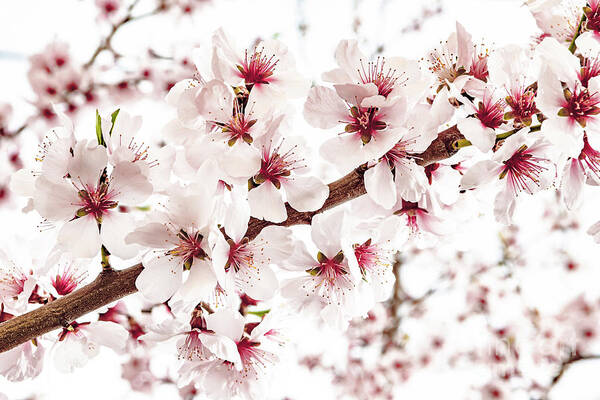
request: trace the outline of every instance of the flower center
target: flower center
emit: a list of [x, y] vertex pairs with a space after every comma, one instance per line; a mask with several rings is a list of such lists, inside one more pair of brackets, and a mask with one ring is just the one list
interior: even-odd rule
[[584, 145], [580, 154], [578, 158], [581, 163], [586, 165], [589, 170], [595, 174], [598, 179], [600, 179], [600, 152], [599, 152], [591, 147], [588, 141], [587, 136], [584, 136]]
[[110, 189], [108, 183], [102, 183], [95, 188], [87, 187], [78, 191], [80, 201], [79, 205], [82, 207], [76, 211], [76, 216], [81, 217], [90, 214], [94, 216], [97, 220], [101, 220], [102, 216], [109, 210], [117, 207], [118, 202], [112, 200], [115, 194]]
[[506, 98], [506, 102], [511, 109], [512, 110], [504, 115], [504, 119], [514, 119], [516, 123], [521, 123], [525, 125], [531, 125], [532, 116], [538, 112], [535, 102], [535, 91], [531, 88], [524, 88], [520, 87], [518, 88], [513, 88], [510, 93]]
[[477, 54], [473, 56], [473, 59], [470, 67], [469, 74], [476, 78], [485, 82], [487, 81], [488, 73], [488, 69], [487, 65], [488, 53], [482, 54]]
[[67, 266], [63, 271], [57, 274], [51, 278], [51, 282], [52, 286], [56, 289], [57, 293], [62, 296], [66, 295], [70, 293], [77, 288], [78, 284], [85, 278], [85, 273], [77, 274], [76, 270], [70, 266]]
[[320, 264], [312, 269], [306, 270], [310, 274], [321, 278], [332, 286], [339, 277], [347, 275], [348, 271], [346, 266], [342, 264], [344, 259], [344, 255], [341, 249], [334, 258], [329, 259], [322, 253], [318, 251], [317, 258]]
[[228, 143], [229, 146], [233, 146], [237, 141], [239, 139], [249, 144], [253, 143], [253, 139], [249, 132], [252, 127], [257, 122], [256, 118], [251, 120], [246, 117], [245, 113], [240, 110], [236, 100], [234, 107], [234, 114], [227, 124], [214, 123], [222, 128], [222, 132], [229, 138]]
[[510, 185], [517, 191], [525, 191], [531, 194], [532, 190], [530, 186], [532, 183], [539, 186], [539, 178], [541, 173], [548, 169], [540, 164], [550, 161], [549, 160], [535, 156], [529, 152], [527, 145], [522, 145], [508, 160], [504, 161], [504, 166], [499, 175], [499, 179], [504, 179], [506, 176]]
[[194, 258], [203, 259], [208, 256], [202, 247], [203, 235], [199, 233], [189, 234], [182, 229], [181, 229], [177, 235], [180, 240], [178, 246], [166, 252], [166, 254], [183, 258], [184, 262], [184, 267], [187, 269], [191, 268]]
[[383, 121], [379, 120], [380, 117], [377, 113], [377, 108], [365, 108], [358, 106], [354, 106], [350, 108], [350, 114], [348, 123], [345, 127], [345, 132], [351, 133], [355, 133], [360, 136], [363, 144], [369, 143], [377, 131], [384, 130], [388, 125]]
[[260, 185], [266, 181], [270, 181], [276, 188], [280, 188], [282, 179], [283, 180], [289, 179], [292, 171], [306, 167], [306, 165], [301, 164], [304, 160], [297, 157], [295, 153], [297, 145], [294, 146], [284, 153], [280, 154], [280, 149], [283, 142], [273, 149], [270, 149], [269, 146], [263, 148], [263, 153], [261, 163], [261, 167], [258, 174], [253, 177], [253, 180], [256, 185]]
[[362, 244], [356, 244], [353, 246], [358, 265], [362, 273], [364, 276], [366, 272], [371, 271], [378, 265], [379, 259], [378, 253], [378, 249], [376, 245], [371, 244], [371, 239], [369, 239]]
[[496, 102], [492, 102], [491, 97], [484, 94], [483, 100], [479, 102], [478, 107], [476, 113], [477, 117], [481, 122], [486, 127], [494, 129], [499, 127], [504, 121], [504, 102], [501, 100], [497, 100]]
[[585, 25], [588, 30], [595, 31], [600, 31], [600, 6], [599, 8], [600, 2], [597, 0], [590, 0], [587, 7], [584, 7], [584, 11], [586, 15], [586, 20]]
[[225, 271], [229, 270], [229, 268], [233, 268], [236, 273], [241, 269], [245, 267], [252, 267], [254, 263], [254, 247], [250, 244], [249, 239], [245, 237], [239, 243], [235, 243], [232, 239], [227, 240], [230, 246], [229, 257], [227, 262], [225, 266]]
[[393, 148], [388, 151], [382, 158], [387, 161], [391, 169], [398, 164], [408, 163], [411, 157], [408, 152], [408, 147], [411, 142], [406, 140], [395, 143]]
[[596, 115], [600, 113], [600, 108], [597, 106], [600, 102], [600, 98], [597, 93], [590, 94], [587, 88], [577, 87], [572, 91], [567, 88], [563, 91], [565, 101], [562, 108], [559, 110], [558, 115], [568, 117], [576, 121], [580, 126], [585, 127], [587, 119], [591, 116]]
[[414, 233], [419, 230], [417, 217], [421, 213], [427, 213], [427, 209], [420, 208], [417, 202], [412, 202], [406, 201], [402, 198], [402, 207], [398, 210], [393, 213], [399, 215], [406, 215], [407, 219], [407, 226], [409, 226]]
[[23, 292], [25, 283], [27, 278], [23, 272], [14, 265], [12, 264], [7, 266], [0, 266], [0, 296], [9, 298], [16, 297]]
[[463, 75], [466, 71], [464, 66], [457, 66], [458, 56], [449, 50], [446, 43], [439, 48], [434, 49], [428, 56], [429, 70], [438, 77], [438, 79], [441, 84], [445, 84], [447, 82], [453, 82], [458, 76]]
[[264, 49], [256, 49], [249, 57], [247, 49], [244, 58], [242, 61], [241, 65], [237, 65], [237, 67], [246, 84], [246, 85], [263, 84], [268, 84], [275, 70], [278, 60], [274, 54], [270, 56], [263, 54]]
[[585, 58], [582, 63], [582, 66], [578, 74], [578, 76], [583, 86], [587, 88], [590, 79], [600, 75], [600, 62], [598, 58]]
[[396, 69], [385, 68], [385, 57], [378, 57], [376, 62], [368, 62], [366, 66], [363, 63], [362, 58], [360, 61], [361, 67], [358, 71], [359, 76], [363, 84], [372, 83], [376, 85], [378, 89], [378, 94], [382, 96], [387, 97], [393, 88], [399, 78]]

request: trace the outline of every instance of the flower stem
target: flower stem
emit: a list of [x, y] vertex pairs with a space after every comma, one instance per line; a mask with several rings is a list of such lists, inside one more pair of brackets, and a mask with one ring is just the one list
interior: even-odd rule
[[111, 266], [109, 258], [110, 254], [103, 244], [101, 247], [101, 263], [102, 269], [103, 271], [112, 270], [112, 266]]
[[[514, 129], [509, 131], [496, 135], [496, 141], [505, 139], [511, 136], [519, 131], [521, 129]], [[535, 132], [540, 130], [541, 128], [541, 124], [539, 124], [530, 127], [530, 132]]]
[[575, 42], [581, 33], [583, 28], [583, 23], [584, 23], [586, 19], [586, 15], [587, 14], [583, 13], [573, 38], [568, 48], [571, 53], [574, 53], [577, 47]]
[[471, 146], [472, 144], [469, 140], [465, 139], [458, 139], [452, 144], [453, 148], [458, 150], [459, 149], [465, 147]]

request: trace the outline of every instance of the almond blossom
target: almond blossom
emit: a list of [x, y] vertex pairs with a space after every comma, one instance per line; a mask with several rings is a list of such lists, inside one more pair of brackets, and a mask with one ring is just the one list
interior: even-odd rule
[[408, 237], [409, 229], [403, 225], [402, 219], [397, 216], [391, 216], [370, 226], [361, 225], [355, 226], [351, 235], [353, 242], [352, 246], [354, 253], [348, 256], [348, 264], [353, 264], [353, 268], [359, 270], [362, 277], [360, 286], [366, 286], [367, 296], [372, 297], [371, 303], [386, 301], [390, 296], [396, 278], [392, 269], [394, 252], [401, 247]]
[[581, 206], [583, 199], [583, 190], [585, 182], [596, 186], [600, 184], [600, 152], [593, 148], [589, 143], [587, 138], [584, 134], [583, 143], [583, 147], [579, 156], [568, 160], [564, 168], [561, 183], [561, 193], [568, 208], [573, 209]]
[[267, 300], [271, 298], [279, 286], [278, 279], [269, 264], [290, 256], [292, 252], [291, 232], [287, 229], [274, 226], [264, 228], [255, 239], [249, 240], [246, 236], [250, 214], [250, 206], [245, 202], [239, 199], [233, 206], [234, 212], [226, 213], [224, 223], [224, 234], [218, 233], [213, 237], [214, 242], [212, 261], [217, 268], [225, 270], [230, 283], [226, 284], [227, 289], [234, 288], [256, 300]]
[[360, 49], [356, 40], [342, 40], [336, 48], [335, 58], [339, 68], [323, 73], [323, 80], [335, 84], [361, 84], [374, 83], [378, 89], [377, 94], [365, 100], [374, 104], [393, 98], [408, 91], [406, 87], [410, 85], [410, 89], [415, 89], [413, 85], [419, 85], [419, 73], [417, 63], [400, 57], [379, 57], [374, 61], [369, 61]]
[[283, 263], [282, 268], [303, 273], [299, 276], [292, 278], [282, 284], [282, 295], [297, 302], [297, 306], [301, 309], [305, 308], [317, 313], [325, 321], [335, 327], [344, 328], [351, 317], [358, 315], [362, 312], [360, 294], [357, 288], [360, 273], [356, 263], [349, 264], [349, 257], [353, 256], [352, 244], [347, 241], [343, 232], [347, 225], [346, 219], [343, 210], [326, 214], [322, 214], [314, 217], [311, 226], [311, 239], [318, 250], [315, 255], [310, 253], [303, 242], [299, 242], [293, 254]]
[[248, 104], [258, 111], [265, 111], [276, 102], [292, 98], [304, 96], [309, 87], [309, 82], [296, 71], [294, 59], [284, 44], [276, 40], [268, 40], [262, 41], [252, 48], [244, 50], [238, 50], [223, 30], [219, 28], [212, 36], [213, 47], [212, 62], [212, 71], [215, 77], [234, 87], [245, 86], [250, 92]]
[[346, 172], [369, 160], [379, 158], [401, 138], [405, 129], [403, 125], [406, 119], [406, 101], [401, 96], [385, 102], [381, 107], [370, 104], [370, 99], [378, 95], [379, 89], [374, 83], [370, 82], [366, 84], [352, 84], [334, 85], [335, 90], [326, 87], [318, 86], [311, 88], [304, 109], [304, 116], [308, 123], [315, 127], [322, 129], [328, 129], [335, 128], [343, 130], [339, 135], [324, 142], [320, 150], [321, 156], [327, 161], [336, 165], [340, 172]]
[[[186, 302], [194, 305], [203, 298], [209, 295], [216, 287], [218, 278], [223, 282], [224, 271], [221, 265], [219, 269], [209, 262], [211, 254], [211, 248], [209, 244], [209, 236], [215, 226], [212, 217], [214, 206], [210, 186], [201, 191], [192, 186], [185, 188], [171, 187], [170, 196], [166, 205], [166, 212], [155, 213], [155, 220], [137, 228], [125, 237], [126, 243], [136, 243], [152, 250], [145, 255], [143, 263], [144, 269], [136, 279], [136, 286], [148, 300], [158, 303], [166, 301], [178, 291]], [[189, 270], [189, 275], [183, 284], [184, 270]]]
[[530, 133], [527, 127], [517, 133], [505, 140], [501, 147], [493, 156], [491, 160], [480, 161], [467, 170], [462, 179], [461, 184], [462, 189], [472, 189], [487, 183], [491, 183], [499, 187], [494, 206], [495, 215], [497, 220], [503, 223], [510, 224], [516, 205], [517, 196], [522, 192], [533, 194], [546, 188], [553, 183], [556, 176], [556, 170], [554, 164], [556, 156], [550, 144], [542, 138], [537, 138]]
[[5, 307], [13, 311], [19, 312], [25, 310], [28, 301], [37, 284], [38, 278], [33, 271], [26, 271], [16, 263], [6, 254], [0, 249], [0, 301], [3, 311]]
[[448, 40], [442, 43], [428, 54], [424, 61], [428, 64], [428, 68], [437, 80], [440, 87], [451, 85], [461, 92], [462, 90], [480, 92], [488, 76], [487, 63], [488, 54], [487, 50], [481, 49], [477, 53], [474, 45], [473, 47], [472, 37], [466, 30], [462, 24], [456, 21], [456, 31], [449, 36]]
[[[580, 69], [579, 60], [553, 39], [547, 37], [537, 48], [539, 57], [549, 64], [541, 70], [538, 82], [537, 106], [548, 119], [542, 125], [542, 134], [552, 143], [561, 148], [561, 152], [570, 157], [577, 157], [582, 150], [584, 130], [588, 133], [588, 140], [595, 144], [599, 129], [598, 126], [600, 110], [600, 95], [598, 94], [600, 78], [596, 77], [587, 80], [587, 85], [583, 85], [581, 79], [582, 75], [577, 73]], [[565, 88], [561, 87], [561, 82], [567, 83]]]
[[207, 323], [216, 334], [228, 337], [236, 344], [240, 363], [233, 363], [224, 359], [219, 359], [205, 363], [193, 362], [186, 362], [178, 372], [183, 375], [185, 380], [197, 380], [201, 382], [208, 395], [218, 398], [231, 399], [240, 396], [244, 398], [256, 400], [264, 398], [268, 392], [269, 382], [268, 378], [272, 367], [279, 359], [278, 355], [280, 344], [278, 339], [277, 320], [268, 314], [260, 323], [247, 323], [241, 315], [229, 310], [221, 310], [207, 316]]
[[212, 330], [213, 326], [221, 326], [229, 324], [234, 314], [229, 310], [213, 312], [209, 313], [205, 308], [210, 308], [204, 304], [200, 304], [193, 310], [191, 319], [189, 323], [183, 323], [174, 318], [170, 319], [150, 328], [150, 332], [140, 337], [140, 340], [148, 342], [158, 342], [168, 340], [174, 337], [180, 337], [177, 342], [178, 358], [190, 362], [206, 362], [218, 358], [239, 365], [241, 362], [235, 342], [227, 336], [216, 333]]
[[478, 101], [476, 106], [472, 103], [470, 104], [474, 112], [473, 116], [465, 118], [459, 121], [457, 126], [461, 133], [476, 147], [483, 152], [491, 150], [495, 143], [496, 137], [496, 129], [500, 128], [504, 125], [505, 103], [502, 99], [495, 98], [492, 93], [486, 90], [483, 94], [481, 101]]
[[122, 352], [125, 348], [126, 342], [129, 335], [126, 329], [116, 323], [101, 321], [94, 321], [96, 322], [71, 323], [60, 332], [58, 340], [52, 350], [53, 352], [54, 362], [57, 369], [64, 372], [72, 372], [74, 369], [83, 367], [87, 364], [88, 360], [98, 355], [101, 346], [105, 346], [112, 349], [117, 352]]
[[121, 162], [114, 166], [111, 172], [107, 173], [107, 155], [104, 147], [84, 140], [77, 143], [72, 150], [72, 155], [67, 166], [68, 178], [58, 180], [41, 175], [35, 182], [34, 207], [41, 216], [54, 223], [64, 223], [58, 234], [58, 247], [81, 257], [94, 257], [104, 244], [108, 251], [124, 258], [131, 257], [137, 253], [137, 249], [127, 246], [124, 242], [124, 237], [132, 225], [132, 217], [125, 213], [121, 213], [116, 210], [118, 205], [137, 205], [144, 201], [152, 192], [152, 186], [141, 172], [139, 167], [129, 162]]
[[249, 181], [248, 201], [250, 205], [252, 216], [275, 222], [281, 222], [287, 219], [287, 211], [285, 205], [285, 200], [294, 209], [298, 211], [315, 211], [321, 207], [329, 195], [329, 187], [316, 177], [306, 176], [309, 169], [305, 148], [305, 144], [301, 137], [285, 136], [278, 131], [271, 129], [257, 141], [256, 145], [260, 148], [262, 153], [260, 169]]
[[6, 352], [0, 354], [0, 374], [10, 381], [20, 381], [37, 377], [42, 372], [45, 350], [43, 346], [36, 340], [29, 341]]

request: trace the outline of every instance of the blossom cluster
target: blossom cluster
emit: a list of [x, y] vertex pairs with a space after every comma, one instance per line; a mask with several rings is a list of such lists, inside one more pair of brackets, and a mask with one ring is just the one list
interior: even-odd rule
[[[52, 45], [44, 54], [33, 58], [29, 77], [36, 94], [47, 101], [42, 108], [62, 122], [44, 138], [34, 164], [13, 174], [10, 189], [28, 199], [23, 211], [38, 214], [53, 245], [44, 261], [32, 269], [4, 253], [0, 270], [0, 322], [72, 293], [83, 284], [98, 259], [104, 274], [139, 261], [142, 267], [135, 284], [149, 309], [162, 308], [142, 323], [116, 305], [91, 318], [64, 322], [64, 327], [0, 354], [0, 372], [12, 381], [38, 376], [48, 345], [57, 368], [67, 371], [83, 366], [105, 346], [121, 353], [160, 342], [174, 341], [173, 356], [180, 358], [177, 386], [194, 388], [213, 398], [264, 398], [269, 388], [268, 376], [283, 354], [286, 320], [295, 314], [343, 331], [391, 296], [396, 278], [392, 267], [395, 253], [404, 249], [430, 247], [444, 240], [461, 221], [470, 217], [484, 185], [494, 190], [493, 213], [498, 222], [510, 225], [522, 197], [559, 187], [562, 201], [569, 210], [582, 205], [586, 184], [598, 185], [600, 177], [600, 44], [599, 1], [590, 1], [579, 8], [577, 22], [556, 19], [558, 10], [539, 0], [528, 4], [543, 34], [529, 47], [510, 46], [492, 49], [475, 46], [471, 36], [459, 22], [449, 38], [419, 61], [393, 56], [366, 57], [355, 40], [342, 40], [335, 50], [336, 68], [322, 74], [322, 83], [311, 82], [297, 68], [293, 55], [283, 43], [272, 38], [241, 48], [221, 29], [214, 32], [209, 45], [186, 56], [182, 74], [174, 71], [160, 86], [175, 117], [163, 127], [164, 142], [147, 144], [141, 118], [118, 109], [107, 115], [96, 114], [96, 126], [75, 126], [61, 108], [52, 108], [53, 96], [66, 92], [81, 94], [88, 103], [95, 96], [87, 88], [96, 87], [85, 67], [74, 66], [64, 45]], [[122, 7], [118, 1], [97, 1], [108, 19]], [[343, 178], [328, 186], [319, 175], [320, 164]], [[297, 127], [301, 117], [319, 133], [302, 134]], [[295, 115], [293, 105], [303, 103], [302, 116]], [[588, 231], [600, 241], [598, 223]], [[0, 127], [9, 110], [0, 109]], [[310, 224], [309, 230], [290, 226], [302, 223]]]

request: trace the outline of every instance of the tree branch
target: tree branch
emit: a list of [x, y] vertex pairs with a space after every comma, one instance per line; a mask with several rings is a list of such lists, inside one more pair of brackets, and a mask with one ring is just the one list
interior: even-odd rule
[[[137, 291], [135, 284], [136, 279], [143, 269], [142, 263], [123, 270], [105, 270], [91, 283], [61, 298], [28, 313], [18, 316], [0, 324], [0, 353], [4, 352], [53, 330], [61, 328], [80, 317]], [[313, 216], [365, 194], [364, 175], [367, 167], [361, 166], [340, 179], [329, 184], [330, 194], [321, 209], [313, 212], [298, 212], [286, 204], [288, 218], [284, 222], [277, 224], [267, 221], [251, 218], [246, 235], [252, 241], [264, 227], [271, 225], [289, 226], [301, 224], [310, 224]], [[418, 164], [425, 166], [452, 156], [457, 152], [454, 146], [455, 141], [464, 138], [454, 126], [439, 133], [437, 137], [423, 153], [414, 156]]]
[[550, 386], [548, 387], [544, 397], [542, 397], [546, 400], [548, 399], [549, 392], [553, 389], [563, 376], [567, 369], [574, 363], [584, 360], [595, 360], [600, 359], [600, 355], [580, 355], [579, 353], [575, 353], [561, 363], [559, 370], [555, 376], [552, 379]]

